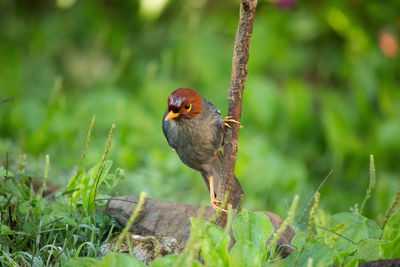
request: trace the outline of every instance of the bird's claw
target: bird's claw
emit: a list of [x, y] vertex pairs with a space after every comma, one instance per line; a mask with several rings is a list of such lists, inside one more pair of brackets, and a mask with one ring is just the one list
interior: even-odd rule
[[211, 202], [212, 207], [215, 211], [219, 211], [228, 212], [228, 211], [222, 208], [215, 203], [221, 203], [221, 201], [215, 200]]
[[[231, 128], [231, 127], [228, 123], [224, 123], [224, 126]], [[239, 129], [242, 129], [245, 128], [241, 125], [240, 124]]]
[[224, 209], [220, 207], [220, 206], [222, 202], [223, 201], [218, 200], [213, 196], [211, 194], [211, 202], [210, 200], [213, 209], [216, 211], [221, 211], [226, 212], [228, 211]]
[[[215, 211], [221, 211], [226, 212], [228, 211], [220, 207], [221, 203], [222, 203], [221, 201], [216, 199], [215, 195], [214, 186], [213, 176], [212, 175], [208, 177], [209, 184], [210, 196], [210, 200], [212, 207]], [[219, 205], [216, 204], [219, 203]]]
[[241, 125], [240, 124], [241, 123], [231, 118], [233, 117], [230, 116], [226, 116], [223, 120], [224, 127], [225, 126], [231, 128], [231, 126], [227, 123], [235, 123], [239, 124], [239, 130], [240, 129], [241, 129], [244, 127]]

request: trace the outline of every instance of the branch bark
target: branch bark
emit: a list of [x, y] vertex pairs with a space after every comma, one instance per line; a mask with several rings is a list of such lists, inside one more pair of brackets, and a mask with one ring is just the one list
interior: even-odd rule
[[[247, 66], [249, 55], [249, 50], [250, 40], [253, 30], [254, 19], [256, 11], [257, 0], [242, 0], [240, 8], [240, 16], [238, 28], [236, 35], [232, 65], [232, 73], [228, 99], [229, 103], [229, 107], [228, 116], [240, 123], [242, 107], [242, 98], [248, 73]], [[228, 196], [228, 201], [231, 198], [232, 186], [238, 149], [239, 124], [231, 124], [231, 128], [227, 127], [224, 133], [224, 167], [222, 171], [222, 178], [218, 186], [217, 199], [222, 202], [227, 194]], [[227, 217], [226, 213], [222, 212], [216, 223], [220, 226], [225, 227]]]

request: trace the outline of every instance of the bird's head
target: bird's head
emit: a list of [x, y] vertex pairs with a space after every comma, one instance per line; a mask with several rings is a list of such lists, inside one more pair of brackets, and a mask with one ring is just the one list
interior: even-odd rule
[[172, 119], [191, 119], [201, 114], [202, 110], [202, 101], [200, 95], [195, 91], [191, 89], [187, 88], [179, 88], [170, 94], [168, 98], [168, 113], [166, 117], [165, 116], [165, 121]]

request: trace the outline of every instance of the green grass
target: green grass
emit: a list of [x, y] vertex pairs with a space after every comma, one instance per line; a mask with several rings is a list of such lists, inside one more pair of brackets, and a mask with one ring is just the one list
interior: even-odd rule
[[[44, 178], [40, 188], [36, 193], [33, 186], [32, 178], [26, 174], [24, 156], [20, 163], [22, 167], [14, 173], [8, 170], [8, 166], [0, 168], [1, 178], [0, 186], [1, 190], [0, 200], [1, 210], [1, 233], [0, 237], [2, 265], [17, 266], [23, 265], [46, 266], [63, 266], [70, 258], [82, 256], [89, 257], [98, 257], [100, 248], [103, 242], [110, 240], [113, 234], [114, 229], [119, 227], [115, 222], [96, 207], [104, 205], [106, 201], [97, 199], [104, 199], [105, 195], [101, 194], [105, 188], [109, 188], [121, 178], [121, 172], [118, 168], [114, 174], [110, 172], [112, 162], [106, 159], [112, 139], [113, 125], [103, 155], [98, 163], [86, 172], [83, 164], [85, 157], [87, 145], [81, 158], [81, 167], [71, 179], [67, 189], [54, 192], [44, 197], [50, 166], [50, 157], [46, 154], [46, 162], [44, 170]], [[94, 126], [92, 122], [86, 143], [89, 144], [90, 136]]]

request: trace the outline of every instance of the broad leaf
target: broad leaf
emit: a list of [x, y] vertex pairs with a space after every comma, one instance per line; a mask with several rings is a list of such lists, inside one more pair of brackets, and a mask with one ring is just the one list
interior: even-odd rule
[[312, 244], [308, 244], [301, 252], [300, 256], [298, 257], [299, 250], [293, 253], [282, 262], [286, 266], [295, 266], [295, 262], [297, 266], [307, 266], [309, 258], [311, 258], [314, 266], [331, 266], [334, 262], [334, 258], [335, 250], [326, 245], [322, 243], [314, 243]]
[[176, 261], [177, 260], [179, 256], [175, 254], [171, 254], [160, 258], [158, 258], [151, 262], [150, 265], [152, 267], [158, 267], [173, 266]]
[[303, 246], [306, 241], [307, 237], [307, 234], [302, 232], [297, 234], [293, 237], [293, 238], [291, 242], [291, 244], [299, 249]]
[[395, 215], [390, 218], [385, 227], [383, 233], [383, 238], [386, 240], [393, 240], [400, 236], [400, 211], [397, 211]]
[[355, 251], [357, 248], [357, 244], [362, 241], [368, 239], [376, 239], [380, 236], [382, 231], [377, 224], [373, 221], [362, 216], [358, 214], [345, 212], [347, 213], [339, 213], [332, 216], [328, 219], [328, 224], [331, 231], [326, 231], [324, 236], [327, 244], [331, 247], [339, 251]]
[[358, 244], [358, 250], [356, 254], [355, 253], [355, 258], [357, 258], [362, 259], [368, 261], [376, 260], [382, 258], [383, 254], [382, 244], [387, 242], [381, 240], [375, 239], [369, 239], [364, 241], [363, 241]]
[[[211, 223], [207, 221], [200, 221], [200, 224], [194, 221], [200, 219], [196, 218], [192, 218], [192, 228], [195, 225], [200, 225], [202, 234], [201, 237], [201, 248], [200, 253], [205, 262], [207, 266], [214, 266], [229, 265], [229, 258], [228, 249], [230, 241], [230, 237], [222, 228]], [[197, 231], [193, 229], [192, 231]]]
[[142, 262], [130, 255], [122, 253], [110, 253], [103, 257], [100, 265], [97, 266], [102, 267], [119, 267], [123, 266], [136, 267], [145, 267], [146, 265]]
[[236, 240], [241, 241], [247, 240], [252, 242], [256, 247], [261, 255], [265, 255], [265, 248], [266, 242], [271, 236], [274, 232], [274, 228], [270, 221], [268, 216], [261, 212], [249, 212], [245, 210], [238, 214], [233, 224], [233, 232]]
[[230, 266], [233, 267], [252, 267], [261, 266], [262, 258], [260, 253], [256, 246], [251, 242], [247, 240], [239, 240], [233, 247], [230, 253]]
[[382, 243], [381, 246], [381, 247], [383, 251], [383, 258], [389, 259], [390, 258], [400, 258], [400, 236], [398, 236], [397, 239], [390, 241], [386, 243]]
[[10, 178], [13, 177], [15, 177], [14, 173], [8, 170], [5, 170], [1, 165], [0, 168], [0, 178], [6, 177], [6, 176]]
[[66, 267], [74, 267], [78, 266], [83, 267], [92, 267], [99, 266], [101, 262], [100, 260], [94, 258], [86, 257], [74, 257], [65, 264]]

